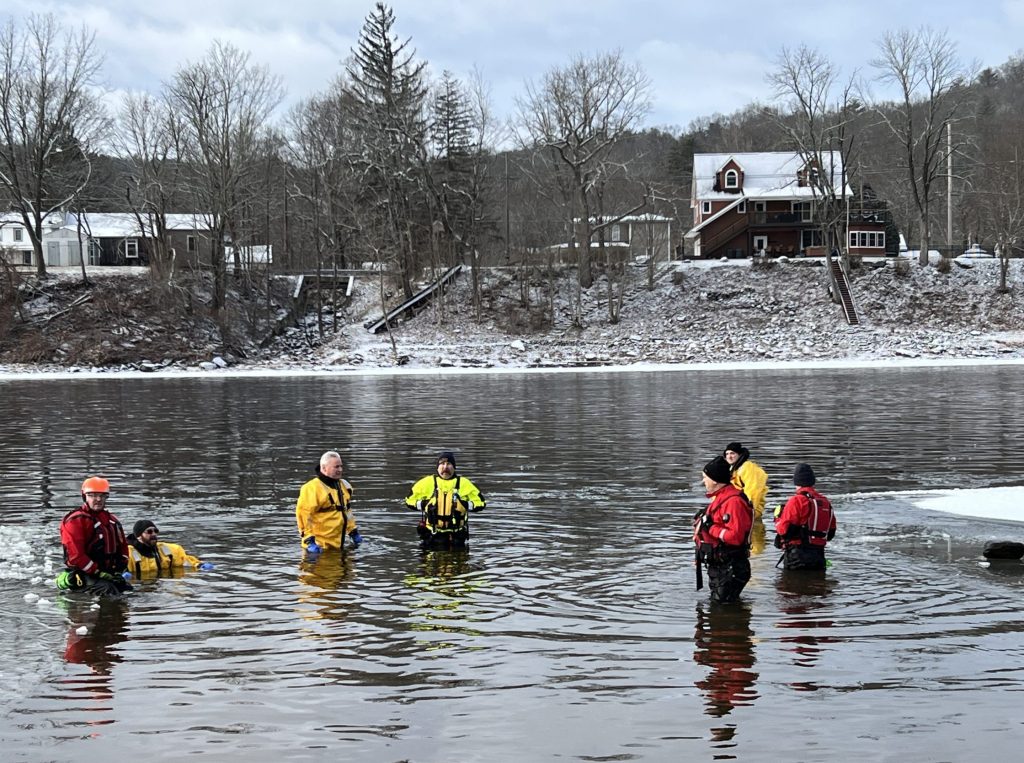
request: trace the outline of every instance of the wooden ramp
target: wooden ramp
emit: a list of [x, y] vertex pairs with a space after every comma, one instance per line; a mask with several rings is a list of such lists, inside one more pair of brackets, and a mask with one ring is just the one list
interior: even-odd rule
[[858, 325], [860, 323], [853, 300], [848, 279], [839, 259], [834, 259], [829, 258], [832, 271], [834, 276], [844, 315], [849, 325]]
[[393, 323], [403, 315], [411, 316], [429, 304], [431, 300], [459, 275], [463, 267], [461, 264], [448, 269], [442, 276], [422, 290], [388, 312], [381, 318], [365, 323], [364, 327], [373, 334], [377, 334]]

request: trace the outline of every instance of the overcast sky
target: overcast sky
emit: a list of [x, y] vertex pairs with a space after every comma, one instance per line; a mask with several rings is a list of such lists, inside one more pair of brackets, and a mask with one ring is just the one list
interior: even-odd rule
[[[1020, 52], [1024, 42], [1024, 0], [885, 0], [752, 3], [745, 0], [727, 2], [566, 0], [394, 0], [395, 33], [409, 39], [435, 75], [446, 68], [462, 79], [476, 66], [489, 84], [497, 115], [509, 116], [526, 80], [536, 81], [550, 68], [566, 63], [572, 54], [622, 49], [626, 56], [641, 63], [651, 80], [654, 103], [648, 126], [684, 128], [697, 117], [729, 113], [756, 100], [771, 100], [765, 78], [783, 46], [794, 47], [804, 43], [822, 50], [847, 71], [868, 70], [875, 43], [886, 30], [928, 26], [949, 32], [964, 60], [995, 67]], [[340, 69], [373, 5], [372, 0], [171, 0], [161, 3], [136, 0], [0, 0], [0, 14], [18, 19], [30, 12], [53, 12], [70, 24], [85, 24], [96, 32], [98, 45], [105, 55], [105, 84], [114, 91], [130, 89], [157, 91], [182, 63], [202, 58], [214, 39], [232, 42], [284, 79], [290, 104], [324, 89]]]

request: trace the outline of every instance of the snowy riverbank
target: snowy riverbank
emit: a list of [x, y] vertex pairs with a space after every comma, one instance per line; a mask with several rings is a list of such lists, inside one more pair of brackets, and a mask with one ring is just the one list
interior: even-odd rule
[[[629, 268], [618, 321], [609, 320], [607, 284], [600, 282], [576, 295], [571, 273], [550, 283], [544, 276], [507, 269], [484, 271], [480, 317], [473, 308], [469, 276], [457, 281], [443, 304], [431, 307], [395, 327], [392, 337], [370, 334], [362, 324], [380, 313], [374, 282], [357, 280], [356, 292], [335, 332], [330, 326], [320, 341], [313, 315], [265, 347], [241, 359], [212, 353], [203, 361], [145, 357], [146, 343], [132, 339], [139, 359], [99, 369], [42, 362], [34, 365], [0, 364], [2, 378], [38, 377], [67, 378], [94, 374], [134, 376], [480, 372], [572, 370], [582, 368], [641, 370], [816, 367], [859, 365], [908, 366], [1024, 362], [1024, 305], [1013, 286], [1024, 278], [1024, 262], [1012, 261], [1009, 276], [1010, 293], [997, 292], [999, 262], [988, 261], [942, 273], [935, 268], [884, 261], [864, 265], [853, 272], [852, 287], [862, 325], [848, 326], [826, 292], [826, 275], [819, 262], [780, 262], [767, 269], [749, 267], [749, 262], [683, 263], [660, 269], [652, 290], [648, 288], [645, 268]], [[154, 327], [142, 324], [136, 331], [152, 333]]]

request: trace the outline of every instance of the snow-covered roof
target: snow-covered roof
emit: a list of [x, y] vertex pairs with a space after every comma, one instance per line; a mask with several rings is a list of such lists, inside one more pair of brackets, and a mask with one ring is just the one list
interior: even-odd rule
[[[693, 203], [700, 201], [734, 199], [738, 196], [760, 200], [814, 198], [815, 192], [811, 186], [798, 186], [798, 172], [805, 167], [806, 162], [799, 152], [747, 152], [731, 153], [694, 154], [694, 184]], [[714, 190], [715, 176], [732, 159], [743, 170], [743, 177], [741, 193]], [[842, 163], [840, 154], [827, 152], [822, 154], [822, 165], [826, 173], [830, 172], [830, 163], [834, 163], [834, 174], [836, 189], [842, 182]], [[847, 184], [846, 193], [853, 194]]]
[[[24, 221], [22, 215], [16, 212], [4, 212], [0, 214], [0, 225], [8, 226], [13, 225], [19, 225], [24, 226]], [[52, 213], [44, 217], [42, 224], [52, 226], [59, 226], [63, 224], [64, 218], [60, 213]]]
[[[133, 213], [84, 213], [82, 217], [84, 230], [94, 238], [119, 238], [136, 237], [155, 238], [153, 221], [148, 215], [142, 215], [142, 226], [139, 225], [139, 218]], [[190, 231], [211, 231], [213, 215], [198, 213], [166, 214], [167, 230]], [[77, 217], [69, 214], [66, 226], [77, 229]]]

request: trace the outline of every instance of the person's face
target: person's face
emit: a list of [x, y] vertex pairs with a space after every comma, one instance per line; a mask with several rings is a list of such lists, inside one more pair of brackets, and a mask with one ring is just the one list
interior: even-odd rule
[[736, 463], [740, 456], [740, 454], [734, 451], [726, 450], [724, 453], [724, 457], [729, 464], [732, 465]]
[[451, 478], [455, 471], [455, 467], [451, 462], [446, 459], [442, 459], [438, 462], [437, 471], [439, 476], [446, 479]]
[[109, 493], [99, 492], [87, 492], [85, 495], [85, 502], [89, 509], [95, 511], [105, 508]]
[[343, 464], [340, 458], [335, 457], [327, 460], [322, 468], [324, 475], [332, 479], [340, 479], [343, 473]]
[[702, 472], [702, 480], [706, 493], [711, 493], [719, 484], [713, 480], [706, 474]]
[[158, 530], [153, 527], [149, 527], [139, 536], [139, 540], [144, 544], [151, 547], [156, 546], [158, 539]]

